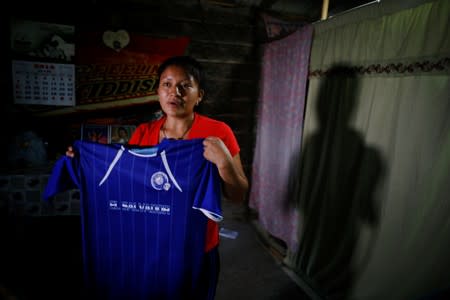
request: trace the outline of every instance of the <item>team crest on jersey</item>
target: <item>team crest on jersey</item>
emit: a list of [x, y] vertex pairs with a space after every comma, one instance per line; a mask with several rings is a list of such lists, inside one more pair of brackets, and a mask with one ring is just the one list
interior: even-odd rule
[[159, 171], [155, 173], [154, 173], [151, 178], [151, 184], [154, 189], [159, 190], [164, 190], [166, 191], [170, 189], [171, 185], [170, 185], [168, 177], [164, 172]]

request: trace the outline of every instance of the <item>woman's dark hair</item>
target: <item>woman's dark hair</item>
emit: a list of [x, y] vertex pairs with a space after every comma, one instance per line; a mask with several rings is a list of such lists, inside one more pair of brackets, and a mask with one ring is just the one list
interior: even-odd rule
[[158, 71], [158, 80], [157, 85], [159, 85], [159, 80], [162, 74], [168, 66], [177, 66], [182, 68], [198, 82], [199, 88], [205, 91], [205, 85], [203, 71], [202, 67], [199, 62], [195, 59], [189, 56], [175, 56], [167, 59], [159, 66]]

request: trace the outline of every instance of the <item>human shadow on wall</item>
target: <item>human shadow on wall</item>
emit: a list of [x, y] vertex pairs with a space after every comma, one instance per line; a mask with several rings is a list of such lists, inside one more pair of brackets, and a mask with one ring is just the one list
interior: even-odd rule
[[318, 127], [304, 142], [299, 157], [294, 158], [290, 184], [288, 189], [291, 193], [289, 206], [295, 205], [300, 211], [299, 248], [294, 262], [296, 271], [307, 278], [320, 294], [328, 299], [348, 299], [354, 281], [366, 263], [370, 250], [370, 240], [366, 245], [368, 250], [360, 257], [361, 251], [355, 256], [356, 248], [363, 225], [372, 230], [377, 227], [379, 216], [379, 206], [374, 196], [374, 192], [383, 172], [381, 156], [377, 150], [367, 145], [362, 137], [349, 123], [357, 105], [355, 94], [358, 88], [357, 78], [352, 70], [345, 66], [334, 66], [326, 75], [321, 84], [316, 108]]

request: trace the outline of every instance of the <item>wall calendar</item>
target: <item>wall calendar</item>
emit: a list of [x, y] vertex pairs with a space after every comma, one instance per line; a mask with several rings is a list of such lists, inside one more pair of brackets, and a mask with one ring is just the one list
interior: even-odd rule
[[13, 90], [15, 103], [20, 104], [35, 104], [44, 105], [67, 106], [71, 106], [75, 105], [75, 68], [73, 64], [62, 64], [42, 62], [17, 61], [13, 61]]
[[48, 23], [12, 18], [11, 23], [12, 76], [14, 103], [19, 104], [29, 104], [59, 106], [75, 106], [75, 67], [74, 60], [75, 52], [74, 33], [74, 25]]

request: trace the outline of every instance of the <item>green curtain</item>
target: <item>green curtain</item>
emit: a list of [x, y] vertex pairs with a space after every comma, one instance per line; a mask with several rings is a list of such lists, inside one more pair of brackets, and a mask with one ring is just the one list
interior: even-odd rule
[[381, 5], [358, 11], [359, 17], [342, 15], [338, 20], [316, 24], [312, 48], [309, 80], [302, 149], [291, 183], [293, 191], [292, 204], [300, 211], [299, 249], [289, 253], [285, 260], [319, 295], [333, 299], [419, 299], [450, 288], [450, 171], [450, 0], [428, 2], [411, 8], [387, 14]]

